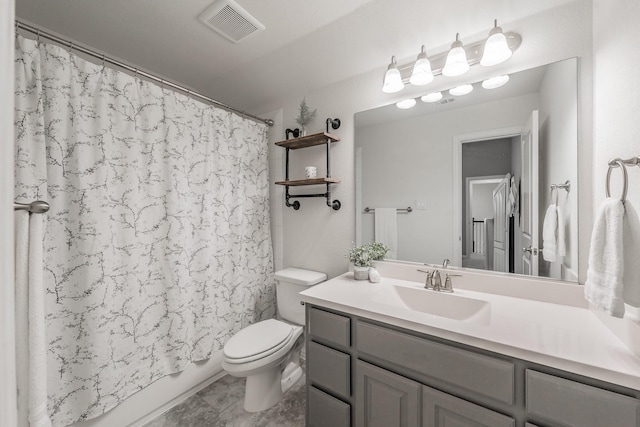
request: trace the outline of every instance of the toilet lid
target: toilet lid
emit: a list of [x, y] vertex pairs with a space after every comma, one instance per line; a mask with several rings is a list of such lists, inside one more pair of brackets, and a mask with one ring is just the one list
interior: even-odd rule
[[230, 359], [245, 359], [265, 353], [269, 354], [283, 347], [289, 340], [293, 332], [293, 326], [274, 319], [269, 319], [251, 325], [241, 330], [228, 341], [223, 350], [225, 356]]

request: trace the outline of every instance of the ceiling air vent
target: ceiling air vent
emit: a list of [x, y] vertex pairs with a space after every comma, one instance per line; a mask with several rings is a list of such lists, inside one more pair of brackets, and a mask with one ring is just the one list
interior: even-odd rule
[[229, 40], [236, 43], [256, 32], [264, 30], [264, 26], [233, 0], [218, 0], [206, 9], [198, 18], [203, 23]]

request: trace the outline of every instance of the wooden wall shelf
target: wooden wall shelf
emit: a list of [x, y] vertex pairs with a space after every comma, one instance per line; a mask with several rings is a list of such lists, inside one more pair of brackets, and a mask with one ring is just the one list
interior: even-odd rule
[[336, 142], [340, 140], [339, 138], [333, 135], [326, 132], [319, 133], [277, 142], [275, 144], [282, 147], [292, 149], [297, 149], [326, 144], [328, 138], [332, 142]]
[[[339, 138], [326, 132], [322, 132], [277, 142], [275, 144], [286, 149], [285, 181], [276, 181], [275, 184], [285, 186], [285, 206], [292, 207], [297, 211], [300, 207], [300, 201], [295, 201], [291, 202], [291, 199], [299, 198], [322, 197], [326, 199], [326, 204], [334, 210], [339, 210], [341, 206], [340, 200], [335, 200], [331, 201], [331, 185], [339, 183], [339, 180], [331, 177], [330, 156], [330, 149], [331, 143], [339, 141]], [[326, 161], [327, 165], [325, 177], [321, 177], [308, 179], [292, 180], [289, 179], [289, 151], [297, 149], [309, 147], [323, 145], [326, 147]], [[289, 187], [315, 185], [326, 185], [326, 192], [317, 194], [289, 194]], [[339, 119], [327, 119], [327, 132], [330, 122], [335, 130], [341, 125]]]
[[322, 177], [322, 178], [303, 179], [299, 180], [279, 181], [275, 182], [276, 185], [301, 186], [312, 185], [332, 183], [335, 184], [339, 183], [341, 181], [339, 179]]

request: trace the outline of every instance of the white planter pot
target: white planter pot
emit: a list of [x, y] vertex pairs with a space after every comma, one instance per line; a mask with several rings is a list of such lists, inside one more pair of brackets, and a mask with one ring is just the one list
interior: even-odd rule
[[353, 267], [354, 273], [354, 279], [357, 280], [368, 280], [369, 276], [369, 267], [363, 267], [355, 266]]

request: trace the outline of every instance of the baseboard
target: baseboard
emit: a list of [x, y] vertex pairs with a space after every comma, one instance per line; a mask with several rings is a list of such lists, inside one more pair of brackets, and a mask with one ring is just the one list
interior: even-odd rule
[[143, 426], [162, 414], [191, 397], [208, 386], [226, 375], [224, 370], [205, 380], [187, 391], [172, 399], [156, 409], [130, 424], [126, 427], [141, 427]]
[[223, 355], [221, 350], [212, 355], [208, 360], [192, 363], [180, 373], [168, 375], [162, 378], [131, 396], [104, 414], [90, 420], [74, 423], [69, 427], [110, 427], [117, 426], [138, 427], [142, 426], [169, 409], [185, 400], [225, 375], [222, 366]]

